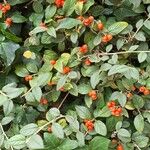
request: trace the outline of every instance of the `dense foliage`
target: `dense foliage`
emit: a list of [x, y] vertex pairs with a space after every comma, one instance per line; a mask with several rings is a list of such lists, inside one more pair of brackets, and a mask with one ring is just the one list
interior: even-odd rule
[[0, 3], [0, 108], [0, 146], [2, 150], [9, 149], [13, 150], [18, 149], [27, 150], [25, 149], [70, 150], [150, 150], [150, 50], [149, 46], [150, 40], [150, 0], [47, 0], [5, 0]]

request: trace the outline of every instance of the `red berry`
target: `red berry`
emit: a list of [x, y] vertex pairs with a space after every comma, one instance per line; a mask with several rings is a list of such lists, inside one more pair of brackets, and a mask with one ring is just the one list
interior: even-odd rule
[[90, 20], [90, 24], [91, 23], [94, 21], [94, 17], [92, 16], [91, 15], [88, 19]]
[[98, 23], [97, 28], [98, 26], [98, 30], [103, 30], [104, 26], [103, 23]]
[[63, 68], [63, 74], [68, 74], [71, 70], [71, 68], [66, 66], [66, 67]]
[[33, 79], [32, 75], [28, 75], [25, 77], [25, 81], [29, 81]]
[[110, 41], [112, 40], [113, 36], [110, 34], [107, 35], [107, 40]]
[[50, 63], [51, 65], [55, 65], [56, 64], [56, 60], [51, 60]]
[[3, 4], [1, 2], [0, 5], [0, 11], [3, 7]]
[[123, 146], [121, 145], [123, 144], [120, 144], [118, 145], [116, 150], [124, 150]]
[[88, 94], [90, 98], [92, 95], [96, 95], [96, 91], [94, 90], [90, 91]]
[[55, 4], [57, 7], [58, 8], [63, 7], [64, 3], [64, 0], [55, 0]]
[[139, 89], [139, 91], [143, 93], [146, 89], [144, 86], [141, 86]]
[[11, 18], [7, 18], [5, 21], [5, 24], [9, 27], [10, 27], [12, 23], [12, 19]]
[[1, 12], [5, 14], [7, 11], [5, 7], [2, 7], [1, 11], [3, 11]]
[[145, 88], [144, 95], [149, 95], [150, 93], [150, 92], [147, 88], [146, 90]]
[[8, 3], [4, 6], [7, 11], [9, 11], [11, 8], [10, 3], [9, 5]]
[[86, 66], [87, 64], [87, 66], [91, 65], [91, 61], [88, 59], [87, 58], [84, 62]]
[[49, 104], [48, 103], [48, 100], [44, 98], [41, 98], [40, 103], [40, 104], [45, 105]]
[[105, 43], [109, 42], [108, 41], [107, 35], [104, 35], [102, 38], [102, 42]]
[[83, 52], [83, 54], [88, 52], [88, 46], [85, 44], [81, 46], [79, 50], [82, 54]]

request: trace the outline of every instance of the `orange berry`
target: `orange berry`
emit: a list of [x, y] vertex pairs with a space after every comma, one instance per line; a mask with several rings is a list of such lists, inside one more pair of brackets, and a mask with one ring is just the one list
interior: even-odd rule
[[12, 23], [12, 19], [11, 18], [7, 18], [5, 21], [5, 24], [9, 27], [10, 27]]
[[48, 103], [48, 100], [44, 98], [41, 98], [40, 103], [40, 104], [45, 105], [49, 104]]
[[25, 81], [29, 81], [33, 79], [32, 75], [28, 75], [25, 77]]
[[81, 53], [87, 53], [88, 51], [88, 46], [85, 44], [81, 46], [79, 50]]
[[94, 90], [93, 90], [89, 92], [88, 95], [90, 98], [92, 95], [96, 95], [96, 91]]
[[131, 98], [133, 96], [132, 93], [128, 93], [127, 96], [127, 98]]
[[139, 89], [139, 91], [143, 93], [146, 89], [144, 86], [141, 86]]
[[91, 20], [90, 22], [89, 18], [87, 18], [83, 20], [83, 24], [86, 26], [89, 26], [91, 24]]
[[99, 23], [97, 24], [98, 30], [103, 30], [104, 26], [103, 23]]
[[55, 65], [56, 64], [56, 60], [51, 60], [50, 63], [51, 65]]
[[150, 92], [147, 88], [146, 90], [145, 88], [144, 95], [149, 95], [150, 93]]
[[119, 142], [115, 139], [112, 139], [111, 143], [113, 144], [117, 144]]
[[78, 16], [77, 19], [81, 21], [85, 20], [84, 19], [84, 17], [82, 16]]
[[107, 40], [110, 41], [112, 40], [113, 36], [111, 34], [107, 34]]
[[117, 107], [117, 111], [120, 113], [122, 113], [122, 108], [120, 106], [118, 109]]
[[64, 87], [61, 87], [59, 90], [63, 92], [65, 91]]
[[63, 74], [66, 74], [70, 72], [71, 71], [70, 67], [67, 67], [67, 66], [63, 68]]
[[102, 38], [102, 42], [105, 43], [109, 42], [108, 41], [107, 35], [104, 35]]
[[90, 20], [90, 24], [91, 23], [94, 21], [94, 17], [92, 16], [91, 15], [88, 19]]
[[86, 66], [87, 64], [87, 66], [91, 65], [91, 61], [88, 59], [87, 58], [84, 62]]
[[123, 146], [124, 145], [120, 144], [118, 145], [116, 150], [124, 150]]
[[55, 83], [53, 82], [48, 82], [49, 87], [50, 86], [55, 85]]
[[10, 3], [9, 5], [8, 3], [4, 6], [7, 11], [9, 11], [11, 8]]
[[1, 2], [0, 5], [0, 11], [3, 7], [3, 4]]
[[7, 11], [5, 7], [2, 7], [1, 11], [3, 11], [1, 12], [5, 14]]
[[91, 98], [92, 100], [96, 100], [97, 99], [97, 95], [92, 95]]

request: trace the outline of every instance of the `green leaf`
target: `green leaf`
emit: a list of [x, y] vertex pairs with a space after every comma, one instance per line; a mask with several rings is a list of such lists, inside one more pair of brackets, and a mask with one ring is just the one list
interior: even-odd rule
[[108, 148], [110, 141], [109, 139], [99, 136], [95, 137], [94, 137], [90, 143], [89, 148], [92, 150], [108, 150]]
[[94, 72], [90, 79], [90, 82], [93, 89], [95, 89], [99, 82], [101, 78], [100, 77], [100, 73], [99, 75], [100, 71], [99, 70], [95, 72]]
[[[5, 116], [9, 115], [12, 111], [14, 107], [14, 105], [12, 101], [13, 100], [7, 100], [9, 101], [5, 101], [5, 103], [3, 105], [3, 109]], [[0, 99], [1, 99], [1, 98], [0, 97]]]
[[19, 13], [15, 13], [15, 15], [14, 13], [12, 17], [11, 17], [13, 21], [13, 23], [22, 23], [26, 21], [27, 21], [27, 19]]
[[63, 76], [58, 80], [57, 84], [57, 88], [56, 89], [58, 90], [65, 85], [65, 84], [67, 80], [67, 76], [65, 76], [67, 75]]
[[91, 118], [91, 114], [89, 110], [87, 110], [89, 109], [83, 106], [75, 106], [75, 108], [77, 112], [77, 114], [78, 114], [80, 118], [85, 119]]
[[56, 29], [56, 30], [63, 29], [70, 29], [82, 23], [80, 22], [82, 21], [76, 20], [78, 19], [68, 18], [64, 18], [66, 19], [62, 19], [59, 24], [57, 28]]
[[49, 29], [48, 27], [47, 33], [51, 36], [55, 38], [56, 38], [56, 32], [54, 27], [50, 27]]
[[8, 141], [11, 146], [13, 146], [13, 148], [18, 149], [23, 149], [26, 145], [26, 141], [25, 136], [24, 136], [20, 134], [16, 135], [10, 138]]
[[147, 57], [147, 53], [143, 52], [142, 52], [138, 54], [138, 61], [141, 63], [145, 61]]
[[134, 94], [132, 98], [132, 102], [135, 108], [139, 109], [143, 107], [144, 105], [144, 101], [142, 97], [138, 95], [136, 95]]
[[150, 20], [148, 20], [144, 22], [144, 26], [150, 30]]
[[64, 137], [64, 133], [63, 129], [61, 125], [57, 123], [53, 123], [51, 129], [52, 127], [52, 131], [55, 136], [61, 139], [65, 138]]
[[13, 116], [7, 116], [3, 118], [1, 122], [2, 125], [6, 125], [10, 123], [14, 118]]
[[116, 91], [117, 92], [115, 92], [112, 94], [110, 99], [113, 100], [118, 100], [119, 104], [123, 107], [125, 106], [127, 99], [125, 94], [121, 93]]
[[77, 0], [65, 0], [65, 2], [63, 6], [63, 11], [65, 15], [66, 16], [70, 16], [73, 12], [75, 8], [74, 6], [76, 1]]
[[19, 45], [12, 42], [4, 42], [0, 43], [0, 56], [4, 61], [6, 65], [6, 66], [10, 66], [13, 61], [14, 61], [15, 57], [15, 52], [21, 47]]
[[76, 137], [78, 141], [79, 146], [81, 147], [85, 145], [85, 141], [84, 134], [81, 132], [77, 132], [76, 135]]
[[83, 83], [79, 85], [78, 86], [78, 92], [81, 94], [88, 94], [88, 92], [92, 90], [91, 86], [88, 84]]
[[47, 145], [50, 150], [50, 148], [53, 149], [57, 147], [61, 144], [62, 140], [61, 140], [58, 138], [53, 134], [45, 132], [44, 135], [44, 139], [46, 143], [46, 147]]
[[7, 96], [11, 99], [15, 98], [22, 94], [24, 90], [24, 88], [16, 88], [17, 84], [15, 83], [12, 83], [8, 84], [2, 88], [2, 91], [7, 94]]
[[52, 6], [50, 5], [46, 8], [45, 12], [45, 16], [46, 20], [50, 20], [55, 14], [57, 9], [56, 6]]
[[38, 125], [33, 123], [29, 124], [25, 126], [20, 130], [20, 134], [24, 135], [25, 136], [29, 136], [35, 133], [38, 129]]
[[106, 126], [102, 121], [98, 120], [99, 121], [95, 121], [94, 126], [94, 128], [96, 132], [97, 133], [101, 135], [106, 136], [107, 134], [107, 130]]
[[140, 31], [135, 35], [135, 37], [138, 41], [142, 41], [145, 42], [146, 40], [146, 38], [144, 32]]
[[37, 13], [41, 13], [43, 10], [43, 4], [42, 6], [41, 2], [37, 1], [34, 1], [32, 5], [33, 6], [33, 10]]
[[118, 73], [123, 73], [129, 70], [129, 67], [125, 65], [115, 65], [113, 66], [112, 66], [108, 73], [108, 76]]
[[[43, 149], [44, 148], [44, 144], [42, 139], [41, 136], [40, 136], [36, 134], [36, 135], [31, 136], [31, 139], [29, 136], [30, 139], [27, 143], [27, 147], [30, 149]], [[27, 138], [27, 140], [28, 140], [28, 139]]]
[[134, 119], [134, 125], [137, 131], [141, 133], [142, 133], [142, 132], [144, 129], [144, 117], [143, 119], [142, 115], [138, 114], [140, 115], [137, 115]]
[[38, 71], [37, 65], [35, 63], [31, 62], [26, 65], [28, 71], [32, 73], [37, 73]]
[[1, 94], [0, 95], [0, 106], [2, 106], [5, 102], [9, 101], [8, 100], [7, 96], [5, 96]]
[[73, 32], [70, 37], [71, 41], [75, 44], [77, 42], [78, 38], [78, 33], [77, 32]]
[[94, 112], [94, 114], [95, 118], [100, 117], [107, 117], [111, 116], [111, 113], [107, 106], [106, 106], [101, 109], [96, 109]]
[[47, 28], [38, 26], [38, 27], [35, 28], [31, 31], [30, 31], [29, 35], [31, 35], [43, 32], [47, 31]]
[[37, 86], [43, 86], [47, 84], [48, 82], [48, 80], [49, 82], [52, 76], [52, 74], [47, 72], [42, 72], [40, 73], [39, 74], [39, 75], [31, 80], [30, 79], [30, 83], [29, 81], [31, 87], [37, 87], [35, 86], [39, 87]]
[[29, 73], [27, 69], [26, 70], [25, 66], [19, 65], [20, 66], [16, 66], [15, 71], [16, 74], [20, 77], [24, 77], [28, 75], [29, 75]]
[[60, 113], [59, 109], [55, 108], [51, 108], [46, 114], [46, 118], [49, 122], [50, 121], [54, 119], [60, 115]]
[[35, 98], [39, 103], [42, 96], [42, 91], [40, 87], [35, 87], [32, 89], [32, 93]]
[[128, 23], [126, 22], [117, 22], [115, 23], [110, 26], [109, 25], [108, 31], [113, 35], [119, 34], [119, 33], [125, 29], [128, 25]]

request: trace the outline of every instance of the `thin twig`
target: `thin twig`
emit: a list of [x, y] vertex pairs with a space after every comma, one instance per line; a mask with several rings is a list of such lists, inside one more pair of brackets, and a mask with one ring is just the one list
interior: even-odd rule
[[31, 92], [34, 87], [33, 87], [29, 89], [26, 93], [21, 96], [21, 98], [25, 96], [30, 92]]
[[141, 149], [135, 142], [134, 145], [138, 150], [142, 150]]
[[69, 94], [69, 92], [68, 92], [63, 99], [58, 107], [59, 110], [63, 104], [68, 96]]
[[0, 90], [0, 94], [6, 97], [8, 97], [6, 94], [1, 91]]
[[144, 23], [150, 19], [150, 15], [143, 23], [139, 28], [138, 27], [136, 31], [131, 38], [130, 37], [129, 41], [132, 41], [141, 28], [143, 27]]
[[[120, 51], [122, 52], [108, 53], [105, 52], [103, 53], [104, 52], [95, 54], [98, 56], [110, 56], [115, 54], [120, 55], [125, 54], [138, 53], [145, 53], [143, 52], [148, 53], [150, 53], [150, 51]], [[90, 57], [92, 55], [86, 55], [84, 56], [78, 59], [80, 59], [80, 60], [84, 58]]]
[[[3, 134], [6, 139], [6, 140], [10, 140], [9, 139], [6, 134], [1, 123], [0, 124], [0, 128]], [[14, 150], [12, 146], [10, 146], [11, 150]]]
[[48, 122], [42, 126], [32, 135], [26, 140], [26, 143], [28, 143], [33, 136], [39, 133], [39, 132], [50, 124], [62, 118], [64, 118], [64, 116], [62, 115], [58, 117], [57, 118], [52, 120]]

